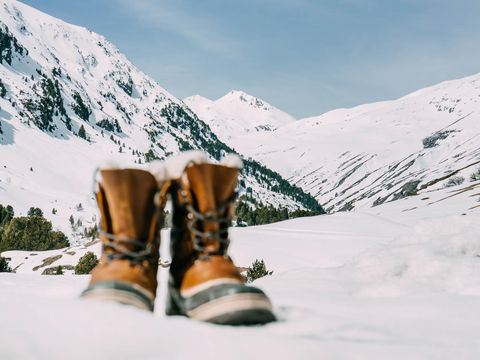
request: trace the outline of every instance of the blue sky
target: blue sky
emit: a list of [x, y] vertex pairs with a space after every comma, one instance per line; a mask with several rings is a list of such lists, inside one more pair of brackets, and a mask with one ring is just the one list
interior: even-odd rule
[[54, 0], [22, 0], [27, 4], [69, 22], [84, 26], [107, 37], [141, 69], [154, 78], [164, 87], [179, 98], [197, 94], [216, 99], [232, 89], [239, 89], [261, 98], [297, 117], [313, 116], [340, 107], [349, 107], [363, 103], [396, 98], [423, 87], [447, 80], [480, 72], [480, 0], [240, 0], [86, 0], [76, 1]]

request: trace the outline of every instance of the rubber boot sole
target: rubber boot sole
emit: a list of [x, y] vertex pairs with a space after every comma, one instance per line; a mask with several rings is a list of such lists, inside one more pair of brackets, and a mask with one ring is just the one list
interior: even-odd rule
[[255, 288], [242, 285], [225, 285], [223, 286], [216, 286], [211, 289], [207, 289], [189, 298], [182, 298], [176, 289], [169, 289], [169, 295], [166, 310], [167, 315], [182, 315], [196, 320], [225, 325], [260, 325], [275, 321], [276, 319], [272, 311], [272, 306], [270, 301], [264, 293]]
[[263, 324], [274, 321], [275, 318], [272, 312], [272, 307], [270, 302], [264, 295], [256, 294], [240, 293], [212, 300], [205, 304], [199, 306], [191, 311], [187, 311], [187, 316], [194, 319], [218, 324], [231, 325], [248, 325]]
[[134, 285], [120, 282], [113, 281], [111, 282], [100, 282], [89, 286], [86, 290], [82, 292], [81, 297], [85, 299], [90, 299], [102, 301], [110, 301], [133, 306], [137, 308], [153, 312], [154, 308], [154, 298], [144, 289]]

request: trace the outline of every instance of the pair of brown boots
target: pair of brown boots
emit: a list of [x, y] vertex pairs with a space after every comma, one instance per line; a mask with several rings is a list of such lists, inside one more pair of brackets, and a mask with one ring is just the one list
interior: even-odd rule
[[160, 231], [163, 225], [165, 204], [169, 195], [173, 205], [173, 214], [170, 246], [172, 259], [170, 269], [166, 311], [167, 315], [182, 315], [195, 319], [214, 323], [234, 325], [267, 323], [275, 320], [271, 303], [265, 294], [257, 288], [245, 285], [243, 278], [227, 253], [229, 243], [228, 232], [234, 212], [235, 193], [241, 162], [237, 156], [229, 156], [220, 164], [211, 164], [203, 153], [191, 152], [155, 164], [150, 171], [135, 169], [101, 169], [97, 181], [96, 196], [101, 215], [101, 239], [103, 246], [103, 254], [97, 267], [93, 270], [89, 287], [82, 293], [82, 297], [114, 301], [153, 311], [157, 287], [157, 273], [159, 261]]

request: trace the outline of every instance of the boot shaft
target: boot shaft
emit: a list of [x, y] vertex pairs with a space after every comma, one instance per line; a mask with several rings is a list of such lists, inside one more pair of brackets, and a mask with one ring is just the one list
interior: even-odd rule
[[173, 219], [171, 237], [171, 249], [172, 261], [170, 272], [175, 286], [179, 288], [185, 272], [197, 259], [217, 255], [225, 256], [229, 245], [228, 230], [233, 218], [234, 210], [235, 191], [240, 168], [214, 164], [195, 164], [186, 168], [181, 178], [172, 183], [171, 189], [173, 208]]
[[[155, 238], [161, 224], [162, 215], [159, 210], [161, 205], [157, 195], [158, 190], [155, 178], [149, 173], [143, 170], [131, 169], [111, 169], [100, 171], [101, 177], [97, 194], [97, 200], [101, 215], [100, 221], [102, 229], [105, 234], [112, 234], [118, 239], [130, 239], [143, 244], [155, 242]], [[123, 245], [130, 250], [134, 250], [134, 244], [126, 243]]]
[[101, 239], [103, 247], [103, 254], [97, 267], [93, 270], [89, 289], [94, 295], [97, 288], [108, 288], [112, 291], [116, 287], [135, 289], [131, 291], [142, 293], [147, 300], [148, 308], [152, 308], [157, 286], [157, 275], [159, 259], [160, 231], [163, 221], [163, 211], [166, 197], [165, 188], [159, 184], [149, 172], [136, 169], [109, 169], [100, 171], [100, 178], [97, 184], [98, 188], [96, 195], [100, 213]]

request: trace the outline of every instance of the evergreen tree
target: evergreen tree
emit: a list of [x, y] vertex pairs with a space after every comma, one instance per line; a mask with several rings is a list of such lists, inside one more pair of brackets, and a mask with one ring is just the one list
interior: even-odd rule
[[91, 111], [89, 107], [85, 104], [82, 98], [78, 92], [73, 93], [73, 99], [75, 100], [75, 104], [72, 105], [72, 108], [78, 117], [79, 116], [83, 121], [88, 121]]
[[86, 132], [84, 127], [82, 124], [78, 132], [78, 136], [86, 140], [87, 138]]
[[12, 272], [12, 270], [9, 265], [9, 261], [7, 259], [0, 256], [0, 272]]
[[85, 228], [84, 231], [84, 237], [88, 239], [93, 239], [91, 240], [98, 238], [99, 234], [99, 232], [97, 224], [95, 224], [91, 227]]
[[7, 92], [6, 88], [2, 81], [1, 80], [0, 78], [0, 97], [4, 98], [6, 96]]
[[41, 251], [46, 250], [60, 249], [69, 246], [69, 242], [66, 236], [61, 231], [53, 231], [51, 222], [41, 216], [34, 216], [24, 217], [13, 217], [3, 228], [2, 235], [0, 241], [0, 251], [13, 250]]
[[13, 206], [8, 205], [4, 207], [3, 205], [0, 205], [0, 241], [1, 239], [1, 233], [3, 228], [14, 216], [14, 211], [12, 207]]

